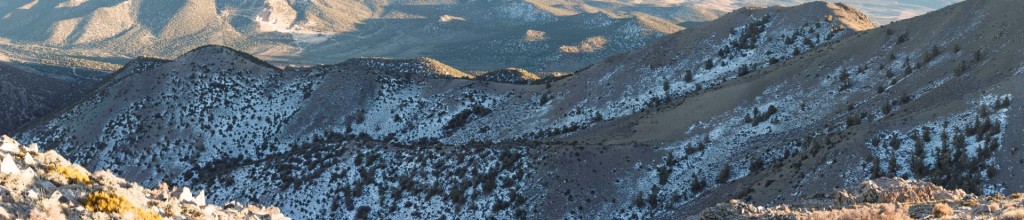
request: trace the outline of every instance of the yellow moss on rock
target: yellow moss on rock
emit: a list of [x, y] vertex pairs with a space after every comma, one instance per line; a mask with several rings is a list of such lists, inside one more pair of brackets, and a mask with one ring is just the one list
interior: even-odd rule
[[122, 196], [112, 192], [91, 192], [82, 203], [83, 203], [90, 212], [100, 212], [117, 213], [126, 216], [131, 216], [135, 219], [146, 220], [159, 220], [164, 219], [154, 211], [141, 208], [136, 206]]

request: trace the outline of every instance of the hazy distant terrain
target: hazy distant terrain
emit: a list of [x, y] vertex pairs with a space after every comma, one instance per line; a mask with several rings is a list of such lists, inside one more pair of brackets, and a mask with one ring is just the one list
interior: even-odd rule
[[[144, 0], [85, 1], [68, 0], [64, 1], [0, 1], [0, 49], [13, 59], [111, 70], [137, 56], [174, 57], [194, 48], [209, 44], [225, 45], [240, 49], [281, 65], [335, 64], [354, 57], [391, 57], [406, 58], [431, 57], [466, 70], [485, 71], [517, 66], [535, 72], [571, 72], [611, 55], [641, 48], [660, 36], [680, 30], [679, 22], [703, 22], [720, 16], [724, 11], [686, 6], [670, 6], [595, 2], [551, 0], [523, 1], [447, 1], [437, 0], [404, 2], [352, 1], [280, 1], [276, 0], [230, 1], [185, 0], [179, 1]], [[585, 50], [566, 50], [583, 44], [589, 44]]]
[[[57, 65], [113, 70], [136, 56], [176, 57], [193, 48], [209, 44], [225, 45], [240, 49], [279, 65], [309, 65], [338, 63], [354, 57], [391, 57], [406, 58], [431, 57], [467, 71], [487, 71], [516, 66], [533, 72], [572, 72], [608, 56], [641, 48], [663, 35], [716, 18], [726, 12], [748, 6], [794, 5], [809, 1], [795, 0], [735, 1], [731, 0], [674, 1], [609, 1], [563, 0], [497, 1], [475, 0], [449, 1], [436, 0], [401, 2], [351, 1], [330, 1], [320, 0], [296, 2], [274, 0], [216, 1], [191, 0], [171, 1], [142, 0], [82, 1], [75, 0], [41, 1], [0, 1], [0, 51], [13, 59]], [[937, 1], [851, 1], [851, 5], [862, 9], [873, 19], [881, 23], [910, 17], [950, 4], [952, 0]], [[602, 39], [590, 50], [564, 50], [593, 40]], [[531, 33], [540, 37], [527, 37]]]
[[42, 65], [0, 62], [0, 93], [5, 97], [0, 100], [0, 133], [13, 133], [26, 124], [34, 120], [57, 113], [57, 111], [78, 100], [82, 94], [104, 79], [108, 73], [79, 69]]
[[[944, 7], [963, 0], [845, 0], [824, 0], [830, 2], [841, 2], [855, 6], [866, 14], [873, 20], [881, 24], [888, 24], [890, 22], [909, 18], [926, 13], [933, 10]], [[697, 5], [703, 8], [707, 8], [726, 11], [747, 6], [795, 5], [803, 3], [815, 1], [816, 0], [620, 0], [620, 2], [626, 2], [669, 5], [678, 4], [684, 4]]]

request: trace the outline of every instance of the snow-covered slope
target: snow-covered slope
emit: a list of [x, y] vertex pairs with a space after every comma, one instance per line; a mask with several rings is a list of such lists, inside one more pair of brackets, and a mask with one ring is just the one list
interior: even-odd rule
[[1020, 96], [1021, 47], [1017, 26], [1021, 21], [1012, 15], [1016, 9], [1024, 8], [1022, 2], [975, 0], [961, 3], [915, 18], [855, 34], [824, 46], [801, 52], [798, 56], [660, 108], [646, 111], [581, 131], [564, 140], [588, 143], [645, 145], [657, 146], [665, 154], [659, 161], [637, 165], [645, 173], [623, 184], [633, 186], [620, 190], [620, 196], [634, 195], [649, 200], [632, 207], [639, 212], [656, 216], [664, 214], [663, 210], [651, 209], [651, 201], [679, 200], [685, 202], [679, 209], [695, 214], [709, 205], [735, 198], [769, 205], [795, 202], [878, 177], [898, 177], [930, 181], [943, 186], [964, 189], [971, 193], [988, 195], [1022, 190], [1018, 183], [1024, 180], [1010, 173], [1020, 165], [1013, 152], [1019, 143], [1020, 116], [1015, 98]]
[[0, 100], [0, 133], [12, 133], [34, 120], [49, 116], [56, 113], [70, 102], [76, 100], [90, 88], [98, 83], [106, 77], [106, 73], [96, 71], [41, 65], [0, 62], [0, 93], [5, 97]]
[[[254, 57], [229, 48], [213, 46], [197, 48], [171, 61], [141, 59], [131, 62], [95, 92], [60, 115], [18, 136], [53, 147], [88, 167], [107, 169], [148, 186], [163, 180], [232, 192], [209, 194], [215, 201], [238, 200], [279, 205], [287, 215], [305, 219], [323, 215], [350, 216], [365, 214], [383, 217], [458, 216], [466, 218], [563, 215], [578, 216], [616, 216], [632, 214], [628, 201], [609, 201], [613, 208], [584, 211], [543, 206], [578, 193], [592, 193], [543, 190], [562, 177], [558, 153], [576, 154], [575, 158], [608, 157], [618, 152], [636, 153], [623, 144], [598, 154], [580, 155], [571, 142], [556, 141], [608, 121], [626, 120], [629, 116], [699, 94], [794, 57], [793, 51], [809, 51], [871, 27], [864, 15], [841, 4], [813, 3], [790, 8], [749, 8], [730, 13], [704, 27], [688, 29], [666, 37], [651, 47], [611, 58], [568, 77], [542, 84], [518, 85], [481, 80], [431, 59], [351, 59], [340, 64], [300, 68], [277, 69]], [[631, 169], [634, 164], [615, 160], [603, 165]], [[536, 141], [551, 142], [545, 151]], [[466, 172], [448, 169], [442, 167], [466, 167]], [[375, 155], [372, 163], [364, 161], [366, 154]], [[606, 176], [621, 178], [625, 173]], [[431, 168], [410, 170], [402, 167]], [[400, 191], [402, 184], [413, 184]]]
[[[873, 20], [883, 24], [901, 20], [917, 16], [964, 0], [850, 0], [846, 1], [838, 0], [824, 0], [829, 2], [850, 4], [860, 9]], [[630, 0], [628, 1], [624, 0], [619, 2], [625, 2], [668, 5], [680, 4], [693, 5], [698, 8], [705, 8], [712, 10], [728, 11], [738, 8], [750, 6], [766, 6], [775, 5], [790, 6], [814, 1], [816, 0]]]

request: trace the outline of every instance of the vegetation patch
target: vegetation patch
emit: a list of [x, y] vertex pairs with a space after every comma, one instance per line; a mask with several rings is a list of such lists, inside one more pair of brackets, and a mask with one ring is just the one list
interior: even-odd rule
[[46, 166], [46, 172], [57, 174], [77, 183], [91, 184], [92, 182], [87, 171], [83, 168], [75, 166], [51, 165]]
[[163, 219], [156, 212], [138, 207], [136, 206], [120, 195], [112, 192], [93, 192], [88, 195], [83, 203], [90, 212], [100, 212], [117, 213], [123, 215], [128, 215], [132, 216], [136, 219], [145, 220], [156, 220]]

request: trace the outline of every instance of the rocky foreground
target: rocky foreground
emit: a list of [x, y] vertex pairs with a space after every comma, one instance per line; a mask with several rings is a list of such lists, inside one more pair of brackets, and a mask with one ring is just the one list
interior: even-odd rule
[[862, 182], [858, 188], [838, 190], [832, 195], [814, 195], [800, 203], [767, 207], [758, 206], [735, 200], [706, 209], [697, 216], [691, 216], [690, 219], [1024, 219], [1024, 193], [1017, 193], [1006, 196], [999, 194], [991, 196], [979, 196], [966, 193], [962, 190], [948, 190], [931, 183], [898, 179], [881, 178]]
[[0, 144], [0, 219], [162, 219], [166, 218], [183, 219], [286, 219], [277, 207], [261, 207], [230, 202], [223, 206], [207, 205], [204, 191], [194, 195], [188, 187], [176, 187], [161, 184], [155, 189], [146, 189], [135, 183], [126, 181], [107, 171], [90, 172], [81, 166], [70, 162], [54, 151], [39, 152], [38, 146], [34, 144], [24, 146], [7, 136], [1, 136]]

